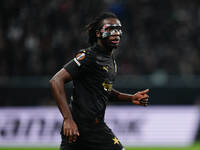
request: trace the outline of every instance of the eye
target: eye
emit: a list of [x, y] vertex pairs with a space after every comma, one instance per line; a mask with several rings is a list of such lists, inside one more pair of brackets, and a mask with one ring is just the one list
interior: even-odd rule
[[107, 27], [106, 30], [107, 31], [109, 32], [113, 30], [113, 27], [111, 26], [109, 27]]
[[119, 30], [117, 31], [122, 32], [121, 27], [122, 26], [109, 26], [111, 27], [107, 27], [106, 30], [106, 31], [110, 32], [114, 30]]

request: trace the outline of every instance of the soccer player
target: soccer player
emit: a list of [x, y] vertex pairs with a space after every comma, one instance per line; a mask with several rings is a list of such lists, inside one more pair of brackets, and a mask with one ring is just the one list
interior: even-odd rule
[[[64, 120], [61, 132], [62, 140], [60, 147], [60, 150], [123, 150], [123, 147], [112, 131], [106, 124], [104, 121], [104, 117], [106, 106], [109, 100], [114, 98], [120, 100], [130, 101], [134, 104], [144, 106], [148, 105], [148, 95], [149, 89], [132, 94], [125, 94], [113, 89], [112, 85], [117, 73], [117, 65], [113, 56], [113, 50], [117, 48], [119, 45], [122, 34], [122, 26], [120, 20], [112, 13], [103, 13], [94, 19], [91, 23], [86, 26], [88, 33], [91, 47], [80, 50], [74, 58], [70, 61], [59, 71], [54, 75], [50, 81], [51, 88], [56, 102]], [[66, 99], [66, 94], [64, 88], [64, 84], [72, 80], [73, 82], [73, 98], [70, 103], [70, 105], [67, 104]]]

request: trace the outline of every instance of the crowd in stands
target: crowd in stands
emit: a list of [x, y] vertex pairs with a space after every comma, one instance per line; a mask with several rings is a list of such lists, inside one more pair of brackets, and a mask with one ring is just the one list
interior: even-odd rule
[[0, 3], [0, 76], [41, 76], [52, 75], [56, 72], [67, 62], [71, 59], [77, 50], [88, 47], [87, 38], [87, 33], [84, 32], [84, 26], [88, 23], [97, 15], [103, 11], [112, 11], [118, 16], [122, 23], [123, 27], [123, 34], [120, 48], [116, 51], [119, 69], [119, 74], [134, 74], [138, 75], [147, 74], [151, 74], [160, 71], [170, 75], [200, 75], [200, 17], [200, 2], [197, 0], [192, 1], [188, 0], [183, 1], [177, 0], [85, 0], [10, 0], [2, 0]]

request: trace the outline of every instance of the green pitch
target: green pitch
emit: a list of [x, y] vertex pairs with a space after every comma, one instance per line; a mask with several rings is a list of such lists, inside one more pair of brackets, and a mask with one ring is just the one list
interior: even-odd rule
[[[146, 148], [139, 147], [135, 148], [137, 147], [132, 148], [128, 147], [127, 146], [126, 150], [200, 150], [200, 142], [196, 143], [190, 147], [181, 147], [183, 148], [177, 147], [144, 147]], [[20, 148], [21, 147], [17, 148], [10, 148], [0, 147], [0, 150], [59, 150], [59, 148], [24, 148], [26, 147]]]

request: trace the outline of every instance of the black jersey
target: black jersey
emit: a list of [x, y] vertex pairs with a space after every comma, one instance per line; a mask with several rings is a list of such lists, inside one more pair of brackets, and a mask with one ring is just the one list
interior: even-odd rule
[[117, 73], [117, 66], [113, 56], [109, 55], [104, 49], [97, 45], [93, 46], [95, 47], [91, 47], [79, 51], [75, 58], [65, 65], [64, 67], [70, 74], [72, 78], [74, 87], [73, 94], [73, 99], [71, 103], [72, 107], [71, 111], [74, 119], [77, 120], [82, 119], [89, 120], [93, 120], [97, 118], [104, 119], [105, 109], [106, 109], [106, 105], [110, 98], [110, 92], [112, 89], [112, 85]]

